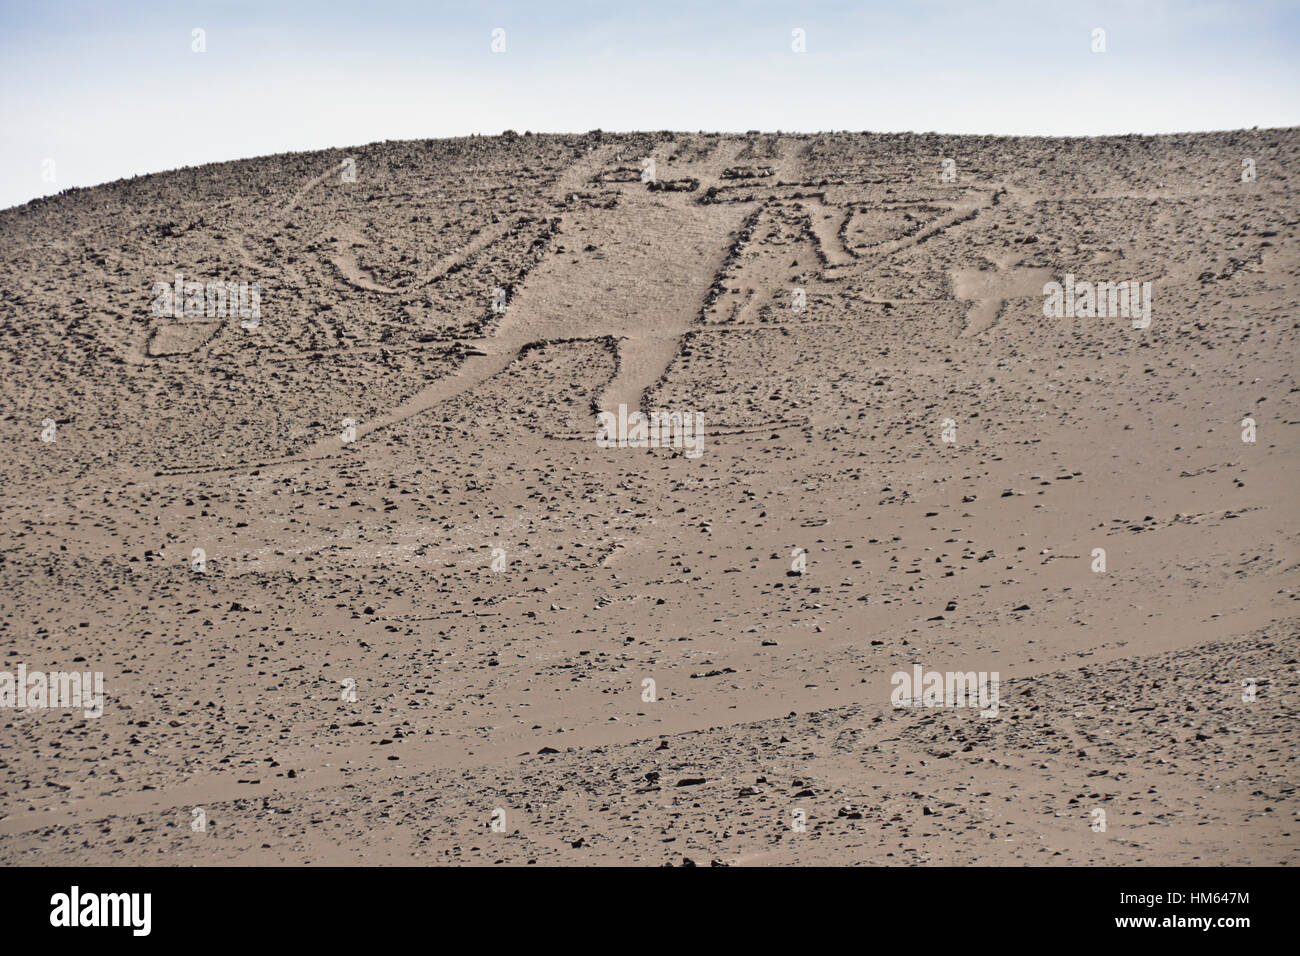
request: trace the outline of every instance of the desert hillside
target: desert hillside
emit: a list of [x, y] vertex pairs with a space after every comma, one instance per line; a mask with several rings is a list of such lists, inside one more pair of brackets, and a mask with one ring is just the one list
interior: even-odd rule
[[[1300, 446], [1300, 129], [1069, 139], [825, 133], [529, 135], [386, 143], [190, 168], [77, 190], [0, 212], [1, 669], [103, 672], [103, 716], [50, 707], [0, 709], [0, 862], [11, 863], [920, 864], [1288, 864], [1300, 850], [1295, 754], [1300, 743], [1300, 513], [1294, 493]], [[998, 710], [892, 705], [893, 678], [914, 669], [1000, 675]], [[622, 412], [687, 416], [676, 441], [629, 448], [596, 438]], [[233, 307], [253, 285], [254, 317]]]

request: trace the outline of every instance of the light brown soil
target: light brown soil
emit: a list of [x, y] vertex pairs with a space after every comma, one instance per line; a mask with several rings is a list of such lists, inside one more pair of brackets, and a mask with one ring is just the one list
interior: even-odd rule
[[[1297, 656], [1297, 320], [1300, 316], [1300, 130], [1082, 140], [853, 134], [725, 136], [661, 133], [420, 141], [270, 157], [136, 178], [0, 211], [4, 498], [0, 560], [4, 666], [104, 672], [108, 694], [102, 719], [56, 710], [0, 710], [0, 860], [6, 863], [1013, 864], [1283, 864], [1297, 861], [1300, 666]], [[891, 675], [914, 665], [1000, 673], [1001, 712], [890, 707]], [[705, 453], [597, 447], [594, 413], [621, 405], [702, 413]], [[153, 317], [151, 287], [180, 273], [197, 280], [259, 282], [262, 324]], [[1043, 285], [1068, 273], [1085, 280], [1153, 282], [1153, 320], [1043, 318]], [[652, 155], [658, 180], [682, 189], [651, 189], [639, 172]], [[958, 182], [941, 183], [941, 158], [956, 158]], [[1258, 181], [1239, 181], [1244, 157], [1256, 160]]]

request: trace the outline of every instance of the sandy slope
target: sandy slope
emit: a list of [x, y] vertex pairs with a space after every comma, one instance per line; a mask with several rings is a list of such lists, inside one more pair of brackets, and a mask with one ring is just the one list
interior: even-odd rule
[[[0, 711], [0, 860], [12, 863], [448, 862], [685, 864], [938, 863], [1288, 863], [1297, 860], [1297, 507], [1297, 130], [1083, 140], [867, 135], [602, 134], [393, 143], [190, 169], [81, 190], [0, 213], [4, 501], [0, 559], [5, 667], [103, 670], [109, 696], [101, 720], [58, 710]], [[181, 274], [260, 283], [262, 324], [153, 317], [151, 287]], [[597, 447], [593, 412], [623, 405], [703, 414], [705, 454]], [[1153, 320], [1043, 318], [1043, 284], [1066, 275], [1153, 283]], [[891, 675], [912, 667], [1000, 673], [1001, 712], [890, 707]], [[941, 157], [957, 159], [957, 182], [941, 182]], [[1258, 181], [1240, 182], [1242, 158], [1256, 160]], [[655, 158], [656, 186], [640, 181], [644, 158]], [[40, 441], [43, 419], [58, 421], [56, 442]]]

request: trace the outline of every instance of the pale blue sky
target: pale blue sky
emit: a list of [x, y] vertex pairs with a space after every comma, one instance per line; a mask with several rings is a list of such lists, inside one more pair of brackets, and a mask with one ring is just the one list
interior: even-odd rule
[[[855, 130], [1064, 135], [1201, 130], [1300, 125], [1300, 0], [1166, 0], [1162, 2], [1061, 2], [1057, 0], [947, 0], [784, 3], [734, 0], [611, 2], [280, 2], [273, 0], [0, 2], [0, 208], [66, 188], [200, 163], [384, 140], [522, 131], [650, 130]], [[791, 30], [806, 30], [807, 53], [791, 51]], [[193, 28], [206, 30], [206, 53], [191, 52]], [[1106, 53], [1091, 52], [1091, 32], [1106, 29]], [[491, 52], [492, 29], [505, 29], [506, 53]], [[55, 183], [41, 180], [44, 160], [54, 159]]]

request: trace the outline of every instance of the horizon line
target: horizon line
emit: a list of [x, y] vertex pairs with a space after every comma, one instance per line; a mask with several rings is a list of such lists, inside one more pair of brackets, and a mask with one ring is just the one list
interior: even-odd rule
[[596, 134], [616, 136], [659, 134], [714, 136], [774, 136], [807, 137], [826, 135], [935, 137], [978, 140], [999, 139], [1079, 141], [1088, 140], [1206, 136], [1249, 133], [1258, 134], [1300, 130], [1298, 123], [1290, 126], [1255, 126], [1224, 129], [1189, 130], [1149, 133], [1140, 132], [1064, 135], [1009, 133], [949, 133], [936, 131], [824, 129], [816, 130], [735, 130], [633, 129], [619, 130], [596, 127], [581, 131], [518, 131], [508, 128], [498, 133], [469, 132], [458, 135], [376, 140], [344, 146], [307, 147], [226, 159], [216, 159], [201, 163], [141, 172], [85, 185], [71, 185], [55, 191], [34, 196], [20, 203], [0, 208], [0, 214], [79, 191], [90, 190], [152, 176], [159, 176], [211, 166], [221, 166], [279, 157], [362, 149], [396, 143], [452, 142], [457, 140], [550, 137], [582, 137]]

